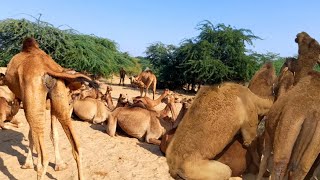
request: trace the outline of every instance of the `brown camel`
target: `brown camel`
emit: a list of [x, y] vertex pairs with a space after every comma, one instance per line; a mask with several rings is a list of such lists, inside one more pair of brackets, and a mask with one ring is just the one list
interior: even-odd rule
[[319, 97], [318, 89], [320, 89], [319, 74], [313, 72], [313, 68], [319, 60], [320, 46], [317, 41], [312, 38], [306, 33], [302, 32], [297, 35], [296, 41], [299, 46], [299, 54], [297, 63], [295, 70], [294, 81], [296, 85], [292, 87], [289, 91], [278, 99], [267, 115], [265, 142], [265, 146], [259, 172], [259, 179], [262, 173], [266, 171], [267, 162], [271, 155], [272, 150], [274, 153], [274, 161], [271, 179], [282, 179], [289, 174], [289, 178], [300, 179], [304, 179], [320, 151], [319, 146], [320, 139], [319, 138], [320, 128], [318, 128], [319, 112], [318, 108], [319, 104], [317, 100]]
[[145, 139], [146, 142], [158, 145], [160, 145], [160, 140], [158, 140], [164, 133], [172, 128], [172, 123], [164, 120], [164, 119], [168, 114], [168, 110], [167, 106], [175, 108], [174, 102], [174, 98], [167, 97], [165, 101], [164, 101], [167, 105], [163, 110], [159, 112], [141, 107], [138, 105], [134, 105], [130, 107], [119, 107], [114, 110], [109, 116], [106, 130], [107, 134], [111, 136], [111, 137], [115, 136], [116, 129], [117, 123], [121, 128], [121, 129], [127, 133], [128, 135], [132, 136], [141, 140]]
[[[33, 168], [32, 154], [33, 146], [34, 145], [38, 155], [37, 171], [38, 179], [44, 179], [47, 169], [49, 161], [46, 148], [44, 144], [44, 130], [46, 107], [46, 97], [48, 96], [51, 102], [51, 115], [53, 136], [53, 140], [56, 154], [56, 158], [58, 151], [56, 150], [57, 146], [56, 135], [56, 120], [58, 119], [62, 126], [72, 146], [72, 153], [77, 163], [79, 179], [83, 179], [82, 164], [82, 151], [78, 140], [75, 134], [70, 116], [69, 107], [68, 88], [66, 88], [65, 82], [80, 81], [89, 81], [92, 85], [96, 85], [90, 78], [79, 73], [72, 74], [67, 72], [48, 55], [40, 49], [38, 43], [32, 38], [26, 38], [23, 43], [21, 52], [14, 56], [8, 64], [5, 77], [6, 83], [10, 89], [23, 103], [26, 118], [30, 126], [29, 137], [30, 146], [26, 162], [23, 166], [23, 168]], [[65, 163], [60, 164], [59, 161], [62, 159], [56, 159], [56, 167], [57, 170], [65, 168]]]
[[[144, 87], [145, 89], [145, 97], [148, 93], [148, 90], [151, 84], [153, 93], [153, 100], [155, 95], [156, 89], [157, 79], [156, 77], [151, 70], [147, 70], [140, 73], [135, 79], [139, 85], [140, 92], [140, 96], [142, 96]], [[141, 81], [144, 85], [143, 87], [141, 83]]]
[[124, 86], [124, 80], [126, 73], [126, 72], [123, 68], [122, 66], [119, 71], [120, 76], [120, 80], [119, 85], [121, 85], [121, 81], [123, 86]]
[[97, 89], [93, 88], [91, 88], [83, 90], [79, 93], [81, 94], [80, 99], [84, 99], [88, 97], [90, 98], [97, 99], [102, 99], [100, 98], [104, 95]]
[[[6, 98], [2, 97], [0, 97], [0, 129], [8, 129], [17, 128], [19, 127], [21, 123], [13, 119], [14, 117], [18, 112], [20, 108], [20, 104], [17, 98], [13, 100], [15, 101], [7, 102]], [[10, 122], [5, 122], [6, 120]]]
[[183, 118], [177, 129], [175, 134], [166, 152], [167, 161], [169, 168], [170, 175], [174, 178], [193, 179], [228, 179], [231, 175], [231, 169], [226, 165], [217, 161], [211, 160], [219, 154], [240, 130], [243, 138], [243, 143], [246, 147], [254, 140], [257, 134], [256, 130], [258, 123], [258, 115], [265, 115], [273, 104], [273, 100], [260, 98], [249, 90], [248, 88], [238, 84], [232, 83], [225, 83], [218, 86], [203, 86], [199, 91], [190, 108]]
[[75, 113], [79, 119], [96, 124], [99, 123], [104, 122], [108, 117], [111, 112], [111, 110], [107, 107], [105, 103], [100, 100], [88, 97], [84, 99], [78, 99], [74, 100], [73, 105], [73, 113]]
[[159, 97], [155, 100], [150, 99], [150, 98], [145, 96], [145, 97], [138, 96], [133, 99], [133, 103], [135, 103], [139, 101], [141, 101], [146, 107], [146, 108], [150, 109], [154, 109], [153, 108], [161, 103], [163, 98], [165, 98], [169, 93], [170, 95], [170, 91], [169, 89], [165, 89], [163, 93], [162, 93], [160, 97]]
[[160, 150], [165, 154], [169, 143], [170, 143], [173, 136], [179, 123], [180, 123], [183, 117], [186, 113], [187, 111], [190, 107], [192, 103], [192, 99], [188, 99], [188, 101], [186, 98], [181, 100], [182, 106], [178, 115], [176, 119], [177, 120], [170, 120], [176, 123], [173, 124], [173, 129], [170, 130], [163, 135], [161, 139]]

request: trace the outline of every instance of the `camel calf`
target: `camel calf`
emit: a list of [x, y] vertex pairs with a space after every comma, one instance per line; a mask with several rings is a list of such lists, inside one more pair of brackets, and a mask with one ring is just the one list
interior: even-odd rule
[[[11, 129], [13, 128], [11, 127], [18, 128], [21, 123], [16, 121], [13, 121], [14, 116], [17, 114], [20, 108], [20, 104], [18, 100], [17, 99], [13, 99], [15, 100], [11, 102], [7, 102], [7, 101], [4, 97], [0, 97], [0, 128], [5, 129]], [[10, 121], [5, 123], [6, 119], [8, 121]]]
[[231, 170], [229, 166], [211, 159], [215, 158], [226, 146], [240, 130], [245, 146], [249, 146], [257, 135], [258, 115], [265, 115], [269, 110], [273, 103], [273, 99], [263, 99], [254, 94], [246, 87], [232, 83], [225, 83], [218, 86], [210, 87], [206, 86], [201, 88], [188, 111], [183, 118], [177, 129], [173, 138], [167, 149], [166, 154], [170, 174], [173, 178], [194, 179], [228, 179], [231, 175]]

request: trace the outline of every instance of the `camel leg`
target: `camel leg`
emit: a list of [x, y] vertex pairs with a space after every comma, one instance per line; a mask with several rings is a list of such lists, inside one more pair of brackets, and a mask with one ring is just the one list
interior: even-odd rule
[[112, 114], [110, 116], [109, 114], [109, 119], [107, 123], [106, 131], [109, 136], [114, 137], [116, 132], [117, 120], [116, 116], [115, 118]]
[[60, 155], [59, 146], [59, 136], [57, 128], [57, 118], [53, 115], [51, 115], [51, 136], [50, 136], [54, 146], [55, 158], [55, 171], [61, 171], [67, 168], [67, 164], [63, 161]]
[[264, 144], [265, 147], [262, 154], [259, 170], [259, 172], [257, 176], [257, 180], [261, 180], [262, 179], [265, 172], [266, 172], [267, 168], [268, 161], [271, 155], [272, 147], [272, 142], [270, 138], [269, 134], [266, 130], [265, 135], [264, 141], [265, 146]]
[[150, 138], [145, 140], [147, 141], [145, 142], [157, 145], [160, 145], [161, 143], [162, 142], [158, 139], [154, 138]]
[[25, 164], [20, 167], [23, 169], [32, 169], [34, 168], [33, 157], [32, 153], [33, 147], [32, 135], [31, 135], [32, 133], [30, 128], [28, 135], [29, 145], [30, 146], [26, 149], [28, 149], [28, 152], [25, 163], [23, 163]]
[[48, 158], [47, 154], [48, 154], [45, 147], [44, 138], [44, 131], [45, 127], [44, 127], [46, 115], [45, 113], [46, 95], [45, 90], [40, 88], [35, 88], [36, 85], [32, 85], [34, 86], [29, 86], [25, 87], [25, 91], [24, 94], [28, 94], [24, 97], [23, 105], [24, 103], [24, 109], [27, 121], [28, 121], [30, 126], [32, 139], [36, 149], [38, 155], [37, 172], [38, 179], [44, 179], [44, 177], [46, 173], [49, 161]]
[[83, 173], [82, 170], [82, 153], [79, 141], [76, 137], [75, 131], [74, 130], [72, 124], [71, 118], [69, 112], [69, 105], [68, 92], [63, 81], [59, 80], [58, 80], [55, 87], [51, 90], [50, 94], [51, 98], [51, 113], [56, 117], [57, 117], [63, 128], [70, 142], [72, 147], [72, 151], [74, 158], [76, 161], [78, 169], [78, 178], [80, 179], [84, 179]]
[[153, 86], [153, 99], [154, 101], [156, 90], [156, 85], [157, 81], [155, 80], [154, 79]]
[[248, 121], [244, 121], [246, 122], [242, 125], [241, 129], [241, 133], [243, 138], [243, 144], [248, 147], [256, 137], [257, 135], [257, 130], [258, 124], [256, 123], [253, 125], [251, 125]]
[[[290, 173], [290, 179], [304, 179], [319, 154], [320, 150], [320, 140], [319, 142], [320, 136], [320, 123], [318, 123], [314, 134], [311, 141], [308, 145], [308, 146], [304, 152], [298, 165], [297, 164], [297, 168], [292, 171], [292, 173]], [[317, 121], [319, 119], [318, 117]]]
[[149, 92], [149, 88], [152, 82], [148, 82], [146, 85], [145, 91], [145, 95], [146, 97]]
[[212, 180], [222, 180], [229, 179], [231, 176], [232, 172], [229, 166], [226, 165], [217, 161], [211, 160], [196, 160], [190, 161], [186, 160], [182, 167], [183, 168], [182, 172], [177, 172], [177, 175], [184, 179], [191, 179]]
[[140, 96], [142, 97], [144, 89], [144, 87], [139, 87], [140, 91]]
[[[274, 142], [274, 161], [273, 170], [271, 175], [271, 179], [278, 179], [280, 180], [284, 178], [284, 177], [287, 173], [287, 169], [292, 152], [293, 147], [295, 143], [301, 129], [304, 118], [303, 116], [297, 117], [291, 117], [295, 115], [295, 113], [290, 111], [287, 111], [284, 115], [283, 113], [282, 121], [280, 121], [278, 125], [275, 133]], [[295, 120], [293, 121], [289, 121], [293, 119]]]

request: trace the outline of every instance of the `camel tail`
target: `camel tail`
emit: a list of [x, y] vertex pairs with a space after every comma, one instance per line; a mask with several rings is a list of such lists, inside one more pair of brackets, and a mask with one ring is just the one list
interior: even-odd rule
[[99, 84], [91, 79], [91, 78], [83, 74], [79, 73], [71, 74], [72, 73], [62, 72], [58, 72], [54, 71], [49, 68], [47, 68], [47, 73], [51, 76], [55, 77], [56, 78], [63, 79], [72, 82], [88, 82], [90, 86], [96, 89], [100, 88], [99, 87]]

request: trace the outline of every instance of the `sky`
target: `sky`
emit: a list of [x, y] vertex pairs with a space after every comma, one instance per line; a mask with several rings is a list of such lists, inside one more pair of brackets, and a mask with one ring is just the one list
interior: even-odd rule
[[267, 0], [263, 1], [253, 0], [218, 0], [108, 0], [92, 0], [88, 1], [62, 0], [28, 0], [2, 0], [0, 8], [0, 20], [11, 18], [18, 19], [25, 18], [33, 20], [30, 16], [38, 17], [41, 13], [41, 20], [48, 22], [56, 27], [60, 26], [63, 29], [70, 27], [84, 34], [93, 34], [100, 37], [107, 38], [116, 42], [120, 51], [127, 52], [132, 56], [145, 56], [145, 49], [153, 43], [160, 42], [167, 44], [179, 45], [185, 39], [197, 36], [199, 32], [196, 28], [197, 24], [204, 20], [209, 20], [214, 24], [223, 23], [238, 29], [243, 28], [251, 30], [256, 35], [263, 39], [261, 40], [255, 40], [253, 46], [247, 46], [247, 48], [260, 53], [265, 53], [270, 52], [277, 53], [284, 57], [297, 55], [297, 45], [294, 41], [297, 33], [304, 31], [319, 41], [320, 23], [320, 1], [314, 0], [305, 1], [291, 0]]

